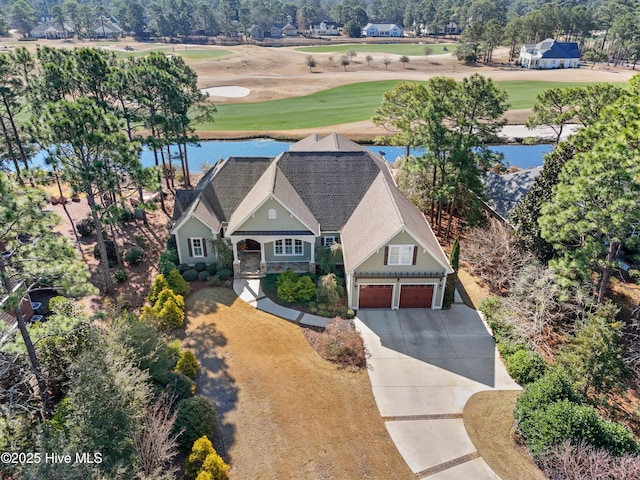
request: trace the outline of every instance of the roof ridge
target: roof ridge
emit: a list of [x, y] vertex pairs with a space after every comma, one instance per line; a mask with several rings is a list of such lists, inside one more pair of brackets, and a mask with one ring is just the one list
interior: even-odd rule
[[[402, 214], [402, 212], [398, 205], [393, 191], [389, 184], [389, 180], [385, 172], [380, 169], [380, 175], [382, 175], [385, 188], [386, 188], [390, 196], [392, 205], [402, 225], [406, 227], [406, 220]], [[392, 175], [388, 172], [390, 177]]]

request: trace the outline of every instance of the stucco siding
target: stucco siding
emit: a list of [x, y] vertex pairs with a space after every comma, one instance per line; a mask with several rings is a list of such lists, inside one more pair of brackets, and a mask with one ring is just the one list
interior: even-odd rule
[[[285, 208], [277, 201], [273, 199], [269, 199], [251, 216], [236, 230], [252, 230], [267, 231], [272, 230], [276, 231], [283, 230], [308, 230], [308, 227], [305, 226]], [[275, 210], [276, 215], [276, 219], [269, 219], [268, 214], [270, 209]]]
[[[193, 264], [200, 262], [211, 263], [216, 260], [215, 252], [209, 240], [214, 238], [210, 228], [194, 217], [192, 217], [184, 223], [176, 235], [180, 262], [182, 263]], [[194, 257], [189, 255], [189, 247], [188, 238], [202, 238], [206, 239], [206, 245], [207, 255], [204, 257]]]
[[[412, 236], [405, 232], [401, 232], [385, 245], [356, 268], [356, 272], [445, 272], [444, 268], [427, 252], [414, 240]], [[418, 249], [416, 260], [416, 265], [384, 265], [385, 246], [394, 245], [409, 245], [411, 244], [416, 245]]]

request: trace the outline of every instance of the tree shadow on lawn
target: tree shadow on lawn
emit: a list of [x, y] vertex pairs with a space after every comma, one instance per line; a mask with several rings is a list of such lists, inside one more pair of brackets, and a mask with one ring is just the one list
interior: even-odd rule
[[208, 399], [215, 405], [218, 418], [218, 430], [221, 435], [213, 441], [215, 449], [228, 461], [231, 461], [226, 452], [235, 441], [236, 427], [226, 421], [227, 414], [236, 408], [238, 401], [238, 389], [234, 378], [230, 375], [228, 364], [219, 349], [227, 344], [227, 338], [218, 331], [212, 315], [217, 312], [219, 304], [230, 305], [229, 298], [234, 291], [227, 289], [207, 289], [196, 292], [187, 299], [187, 307], [188, 317], [185, 331], [186, 335], [184, 344], [185, 348], [193, 350], [201, 366], [197, 379], [197, 393]]

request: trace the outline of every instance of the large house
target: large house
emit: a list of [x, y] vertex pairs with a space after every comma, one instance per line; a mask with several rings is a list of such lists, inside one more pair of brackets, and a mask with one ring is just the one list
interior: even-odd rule
[[347, 296], [350, 308], [441, 308], [446, 278], [452, 271], [447, 259], [423, 214], [399, 191], [385, 162], [367, 149], [339, 135], [324, 136], [312, 135], [292, 145], [289, 150], [274, 158], [256, 157], [232, 157], [221, 161], [204, 175], [195, 190], [177, 191], [172, 233], [176, 239], [180, 262], [189, 264], [216, 262], [216, 250], [211, 240], [225, 238], [233, 250], [235, 278], [252, 273], [262, 275], [291, 268], [295, 271], [315, 271], [315, 249], [341, 243]]
[[509, 218], [512, 211], [524, 198], [526, 194], [533, 184], [536, 177], [542, 172], [542, 166], [500, 175], [489, 171], [482, 179], [484, 186], [486, 199], [485, 204], [493, 214], [506, 223], [510, 222]]
[[577, 42], [560, 42], [549, 38], [537, 44], [524, 44], [521, 48], [519, 58], [517, 63], [523, 67], [531, 69], [579, 68], [580, 52]]
[[403, 32], [402, 28], [395, 24], [373, 23], [369, 23], [363, 27], [362, 32], [362, 37], [403, 37]]
[[340, 25], [336, 22], [325, 21], [312, 25], [309, 31], [312, 36], [337, 36], [341, 33], [339, 31]]

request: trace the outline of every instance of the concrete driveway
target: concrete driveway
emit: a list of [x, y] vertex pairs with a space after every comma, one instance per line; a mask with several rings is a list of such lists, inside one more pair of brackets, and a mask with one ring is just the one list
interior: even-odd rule
[[512, 390], [521, 388], [508, 375], [495, 347], [495, 343], [476, 311], [461, 304], [454, 304], [450, 310], [404, 309], [396, 311], [384, 310], [359, 310], [356, 320], [356, 326], [363, 336], [366, 348], [371, 355], [368, 361], [370, 379], [375, 399], [386, 426], [398, 449], [418, 478], [458, 480], [464, 478], [477, 480], [499, 478], [481, 458], [467, 435], [462, 418], [463, 406], [474, 393], [485, 390]]

